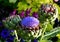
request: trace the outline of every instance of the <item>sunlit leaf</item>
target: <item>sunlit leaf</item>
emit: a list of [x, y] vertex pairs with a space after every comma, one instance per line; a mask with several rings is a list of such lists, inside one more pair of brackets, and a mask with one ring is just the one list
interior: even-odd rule
[[49, 31], [53, 29], [53, 27], [50, 23], [46, 25], [48, 26], [47, 27], [46, 31]]
[[42, 40], [40, 41], [42, 42], [53, 42], [50, 40], [44, 39]]

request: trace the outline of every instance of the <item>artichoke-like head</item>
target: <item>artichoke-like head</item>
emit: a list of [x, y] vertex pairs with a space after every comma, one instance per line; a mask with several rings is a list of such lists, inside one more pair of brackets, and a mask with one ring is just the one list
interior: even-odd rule
[[21, 24], [22, 28], [20, 28], [21, 32], [20, 33], [21, 38], [23, 38], [27, 40], [30, 39], [37, 38], [41, 35], [41, 31], [42, 31], [39, 25], [40, 22], [39, 21], [37, 18], [28, 16], [29, 17], [24, 17], [26, 18], [22, 19]]
[[56, 7], [52, 4], [42, 4], [40, 8], [38, 14], [39, 12], [39, 17], [41, 18], [39, 18], [41, 22], [43, 22], [47, 20], [50, 20], [48, 21], [53, 22], [58, 16], [58, 11]]
[[19, 15], [13, 15], [8, 17], [4, 20], [3, 21], [4, 26], [10, 29], [12, 29], [16, 27], [19, 22], [20, 20], [21, 22], [21, 19]]

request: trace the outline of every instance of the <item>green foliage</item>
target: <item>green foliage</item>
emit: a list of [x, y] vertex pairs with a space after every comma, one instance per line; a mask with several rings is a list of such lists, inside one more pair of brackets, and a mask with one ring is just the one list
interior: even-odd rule
[[43, 39], [48, 39], [52, 37], [55, 37], [59, 32], [60, 34], [60, 27], [56, 27], [56, 28], [52, 30], [48, 33], [43, 36]]
[[25, 10], [28, 8], [32, 8], [32, 12], [39, 10], [38, 9], [39, 6], [40, 8], [40, 1], [38, 0], [28, 0], [30, 1], [26, 0], [24, 1], [20, 1], [17, 6], [19, 8], [17, 9], [18, 11]]
[[42, 40], [40, 41], [42, 42], [53, 42], [50, 40], [44, 39]]
[[48, 24], [47, 25], [47, 29], [46, 30], [47, 32], [52, 30], [53, 28], [53, 27], [50, 23]]
[[60, 39], [59, 39], [55, 42], [60, 42]]
[[[7, 6], [14, 8], [13, 9], [17, 7], [19, 8], [17, 8], [18, 12], [19, 12], [23, 10], [27, 10], [25, 9], [29, 8], [27, 9], [32, 8], [32, 12], [34, 12], [38, 11], [42, 3], [43, 4], [48, 3], [46, 4], [51, 3], [58, 9], [58, 14], [60, 14], [60, 7], [56, 4], [52, 2], [54, 1], [50, 0], [20, 0], [17, 4], [17, 0], [0, 0], [0, 4], [6, 7]], [[50, 20], [49, 23], [48, 23], [46, 28], [45, 26], [47, 25], [44, 26], [42, 25], [43, 29], [42, 34], [41, 36], [43, 40], [40, 41], [43, 42], [53, 42], [50, 40], [48, 40], [49, 38], [54, 37], [59, 33], [60, 33], [60, 27], [56, 27], [54, 30], [53, 27], [50, 23]], [[15, 27], [17, 24], [21, 19], [18, 17], [14, 17], [16, 18], [11, 19], [11, 22], [9, 19], [5, 21], [3, 21], [3, 23], [6, 27], [10, 28], [14, 28], [15, 30]], [[19, 41], [17, 40], [17, 38], [18, 40], [17, 35], [21, 35], [19, 36], [24, 37], [25, 40], [27, 37], [28, 41], [31, 37], [33, 40], [33, 37], [28, 35], [31, 35], [29, 33], [24, 31], [20, 29], [18, 31], [16, 28], [17, 32], [16, 31], [14, 32], [16, 36], [15, 42]], [[39, 13], [40, 18], [39, 19], [41, 23], [42, 24], [42, 23], [47, 21], [47, 16], [50, 17], [48, 19], [50, 19], [52, 17], [48, 15], [41, 13], [43, 14]], [[60, 42], [60, 40], [59, 38], [57, 42]], [[3, 2], [3, 3], [2, 4], [2, 2]], [[41, 14], [41, 15], [40, 16], [40, 14]], [[60, 18], [60, 17], [59, 16], [59, 18]], [[45, 30], [46, 30], [46, 31], [45, 32]], [[48, 32], [47, 33], [47, 31], [48, 31]], [[45, 34], [44, 35], [44, 33], [45, 33]], [[25, 34], [25, 35], [24, 36], [24, 34]], [[29, 38], [28, 39], [28, 37], [29, 37]], [[40, 39], [41, 39], [41, 38], [40, 37]]]
[[21, 19], [19, 15], [15, 15], [17, 16], [11, 16], [7, 18], [5, 19], [7, 20], [3, 20], [3, 23], [5, 27], [11, 29], [15, 29], [17, 24], [21, 21]]
[[58, 14], [60, 14], [60, 7], [56, 4], [54, 2], [54, 4], [58, 10]]
[[18, 10], [26, 10], [29, 6], [24, 2], [19, 2], [17, 6], [18, 8]]
[[57, 7], [58, 9], [59, 15], [60, 13], [60, 8], [57, 4], [53, 3], [53, 0], [28, 0], [30, 1], [26, 0], [23, 0], [19, 2], [17, 6], [19, 8], [17, 9], [18, 11], [25, 10], [28, 8], [29, 8], [33, 7], [32, 8], [33, 13], [34, 11], [38, 11], [38, 10], [42, 3], [43, 4], [48, 3], [46, 4], [51, 3]]
[[18, 8], [17, 7], [18, 0], [0, 0], [0, 4], [5, 8], [6, 7], [11, 7], [13, 11], [14, 8]]

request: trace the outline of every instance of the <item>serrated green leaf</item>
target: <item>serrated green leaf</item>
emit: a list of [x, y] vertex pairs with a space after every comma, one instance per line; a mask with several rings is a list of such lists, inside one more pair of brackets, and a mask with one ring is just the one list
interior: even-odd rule
[[36, 7], [32, 8], [32, 12], [37, 12], [38, 10], [38, 8], [34, 8]]
[[17, 6], [19, 8], [16, 10], [25, 10], [29, 7], [28, 6], [27, 4], [23, 2], [19, 2]]

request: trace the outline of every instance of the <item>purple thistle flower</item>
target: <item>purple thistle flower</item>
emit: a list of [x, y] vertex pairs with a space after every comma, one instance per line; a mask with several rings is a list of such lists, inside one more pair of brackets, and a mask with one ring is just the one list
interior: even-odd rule
[[26, 12], [26, 16], [30, 16], [31, 8], [29, 9], [27, 9]]
[[[6, 42], [13, 42], [15, 37], [17, 37], [14, 35], [16, 34], [12, 35], [11, 34], [7, 37]], [[14, 31], [15, 30], [10, 30], [10, 33], [13, 33]]]
[[5, 39], [10, 35], [10, 33], [8, 29], [3, 29], [1, 33], [1, 37]]
[[39, 20], [37, 18], [33, 17], [28, 17], [24, 18], [21, 22], [22, 26], [29, 27], [34, 27], [38, 25], [39, 25]]
[[36, 18], [38, 18], [38, 13], [37, 12], [33, 12], [32, 16]]
[[26, 16], [23, 14], [25, 14], [24, 10], [18, 15], [22, 18]]

